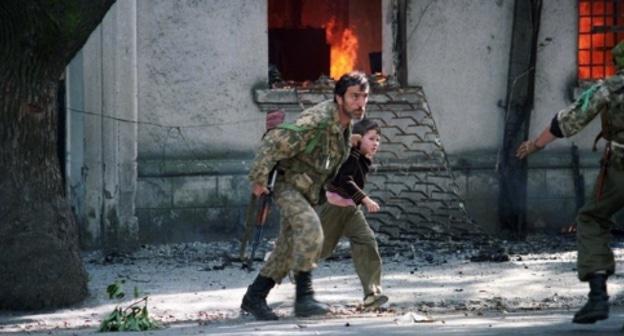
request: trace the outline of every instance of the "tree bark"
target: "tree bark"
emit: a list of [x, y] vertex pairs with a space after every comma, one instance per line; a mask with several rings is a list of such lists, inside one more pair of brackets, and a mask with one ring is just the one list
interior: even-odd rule
[[56, 96], [59, 79], [70, 60], [81, 47], [112, 5], [115, 0], [60, 0], [34, 1], [7, 0], [0, 2], [0, 169], [0, 295], [0, 309], [36, 309], [62, 306], [78, 302], [87, 296], [87, 276], [79, 255], [78, 230], [64, 195], [59, 160], [56, 154], [56, 135], [57, 121]]

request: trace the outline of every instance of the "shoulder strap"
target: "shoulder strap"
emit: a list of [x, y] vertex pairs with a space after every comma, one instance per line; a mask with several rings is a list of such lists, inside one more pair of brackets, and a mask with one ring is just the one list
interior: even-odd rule
[[599, 112], [600, 113], [601, 123], [601, 130], [596, 136], [593, 144], [592, 151], [596, 151], [597, 149], [597, 142], [601, 139], [599, 138], [603, 138], [608, 141], [611, 141], [610, 126], [610, 124], [608, 116], [608, 110], [610, 110], [606, 107]]

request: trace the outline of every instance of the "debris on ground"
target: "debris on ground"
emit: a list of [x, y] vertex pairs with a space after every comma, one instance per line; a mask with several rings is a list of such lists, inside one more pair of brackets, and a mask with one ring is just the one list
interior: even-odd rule
[[408, 312], [394, 320], [397, 324], [402, 325], [418, 323], [430, 323], [435, 321], [430, 317], [429, 316], [418, 313], [412, 312]]

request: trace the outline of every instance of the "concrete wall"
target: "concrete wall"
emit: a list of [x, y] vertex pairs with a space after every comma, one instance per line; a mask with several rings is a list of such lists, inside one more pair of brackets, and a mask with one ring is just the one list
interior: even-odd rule
[[455, 167], [455, 174], [468, 210], [475, 220], [491, 232], [496, 231], [497, 215], [498, 181], [494, 170], [498, 148], [502, 141], [502, 128], [505, 110], [502, 105], [505, 100], [513, 15], [513, 1], [491, 0], [440, 0], [436, 1], [410, 1], [408, 5], [407, 40], [408, 84], [422, 86], [439, 131], [441, 140]]
[[[576, 144], [579, 148], [580, 172], [584, 176], [585, 193], [587, 197], [592, 192], [594, 180], [598, 172], [598, 154], [591, 152], [593, 139], [600, 129], [599, 120], [597, 119], [583, 131], [569, 139], [561, 139], [549, 145], [547, 149], [529, 158], [528, 223], [537, 230], [547, 230], [572, 224], [577, 210], [573, 173], [571, 167], [571, 147]], [[576, 58], [577, 40], [577, 0], [552, 0], [543, 2], [537, 56], [534, 110], [531, 116], [530, 137], [535, 138], [551, 121], [556, 112], [573, 102], [573, 92], [577, 85], [577, 62]]]
[[439, 0], [437, 1], [410, 1], [408, 10], [407, 39], [408, 81], [409, 85], [418, 85], [423, 87], [436, 121], [446, 149], [451, 154], [474, 151], [495, 151], [501, 142], [501, 129], [504, 111], [497, 104], [505, 100], [513, 8], [513, 1], [473, 0]]
[[[573, 102], [573, 91], [577, 86], [577, 57], [576, 53], [577, 45], [577, 0], [553, 0], [543, 2], [536, 70], [535, 109], [531, 117], [531, 126], [530, 133], [531, 137], [536, 137], [543, 128], [548, 125], [556, 112]], [[600, 131], [600, 123], [597, 118], [583, 131], [571, 138], [558, 141], [548, 147], [552, 149], [567, 150], [573, 142], [578, 145], [581, 151], [587, 151], [591, 149], [594, 137]]]
[[253, 101], [252, 87], [266, 85], [268, 78], [267, 2], [263, 1], [235, 0], [231, 1], [158, 1], [138, 1], [138, 43], [139, 113], [141, 124], [139, 131], [139, 186], [137, 198], [137, 215], [140, 219], [141, 241], [162, 242], [234, 238], [241, 226], [245, 204], [249, 199], [249, 186], [246, 176], [248, 162], [264, 130], [264, 116]]
[[395, 75], [396, 55], [394, 51], [395, 46], [394, 37], [396, 33], [396, 2], [392, 0], [382, 0], [382, 16], [381, 20], [382, 40], [382, 72], [387, 75]]
[[228, 158], [249, 153], [263, 132], [264, 121], [252, 99], [252, 86], [266, 83], [268, 74], [267, 7], [266, 1], [235, 0], [231, 1], [199, 1], [193, 0], [179, 1], [158, 0], [154, 1], [138, 1], [138, 49], [139, 113], [141, 122], [159, 124], [165, 126], [183, 126], [179, 129], [142, 124], [139, 131], [139, 159], [189, 159]]
[[[438, 1], [410, 1], [408, 17], [408, 80], [411, 85], [422, 85], [439, 128], [442, 142], [451, 159], [460, 188], [470, 214], [488, 231], [497, 233], [498, 176], [496, 172], [496, 163], [504, 125], [504, 103], [506, 98], [509, 55], [513, 20], [514, 1], [502, 0], [442, 0]], [[590, 127], [570, 139], [561, 139], [529, 160], [528, 210], [527, 217], [529, 228], [536, 231], [556, 231], [573, 223], [576, 211], [576, 200], [570, 147], [575, 143], [580, 149], [580, 171], [584, 178], [586, 197], [591, 192], [597, 169], [598, 155], [590, 152], [592, 141], [599, 128], [598, 122], [594, 122]], [[572, 92], [576, 86], [577, 11], [576, 0], [543, 1], [536, 70], [535, 103], [530, 125], [530, 135], [532, 139], [547, 126], [555, 113], [572, 102]]]
[[79, 223], [82, 247], [87, 248], [102, 247], [120, 249], [132, 248], [137, 243], [138, 223], [135, 214], [135, 197], [137, 182], [137, 126], [136, 4], [135, 0], [120, 0], [112, 7], [96, 30], [92, 34], [83, 48], [69, 65], [67, 71], [67, 138], [67, 184], [69, 198]]

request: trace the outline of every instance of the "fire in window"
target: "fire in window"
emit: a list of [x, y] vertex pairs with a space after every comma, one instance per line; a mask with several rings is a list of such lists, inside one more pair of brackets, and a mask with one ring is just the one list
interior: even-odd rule
[[[336, 79], [346, 72], [353, 70], [359, 70], [369, 73], [381, 72], [381, 0], [268, 0], [269, 33], [269, 62], [271, 77], [279, 75], [279, 80], [306, 81], [313, 81], [324, 75]], [[275, 78], [269, 80], [275, 82]]]
[[624, 39], [624, 1], [618, 0], [579, 0], [578, 5], [579, 14], [578, 39], [578, 78], [581, 80], [593, 80], [612, 75], [616, 72], [615, 71], [610, 51], [618, 42]]

